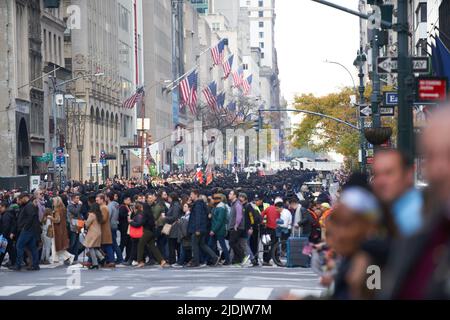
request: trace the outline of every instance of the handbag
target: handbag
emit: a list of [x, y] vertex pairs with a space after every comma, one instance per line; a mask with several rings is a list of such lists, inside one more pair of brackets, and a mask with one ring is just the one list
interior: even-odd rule
[[136, 227], [130, 226], [130, 238], [137, 239], [141, 238], [143, 235], [143, 226], [139, 227]]
[[77, 229], [79, 233], [84, 227], [85, 223], [85, 221], [81, 219], [77, 219]]
[[167, 235], [167, 236], [169, 235], [172, 228], [172, 225], [167, 223], [163, 226], [161, 233]]

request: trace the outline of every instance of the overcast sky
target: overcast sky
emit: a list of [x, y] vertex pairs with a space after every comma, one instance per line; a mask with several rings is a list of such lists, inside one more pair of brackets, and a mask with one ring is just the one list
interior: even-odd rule
[[[353, 65], [359, 45], [359, 18], [351, 15], [309, 0], [276, 0], [276, 11], [275, 38], [278, 55], [282, 94], [290, 103], [296, 94], [311, 93], [322, 95], [337, 91], [342, 87], [352, 85], [352, 81], [349, 75], [342, 67], [323, 62], [327, 59], [342, 63], [353, 73], [354, 79], [358, 83], [357, 72]], [[358, 6], [358, 0], [329, 0], [333, 2], [357, 10]]]

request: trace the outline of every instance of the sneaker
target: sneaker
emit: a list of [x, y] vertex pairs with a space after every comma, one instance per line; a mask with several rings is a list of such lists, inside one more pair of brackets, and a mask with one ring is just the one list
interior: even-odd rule
[[228, 266], [232, 264], [228, 261], [226, 261], [221, 264], [224, 266]]
[[133, 266], [137, 266], [139, 263], [136, 261], [134, 261], [130, 264]]
[[201, 265], [199, 264], [188, 264], [187, 267], [190, 268], [201, 268]]
[[214, 266], [218, 266], [221, 260], [219, 256], [213, 265]]
[[263, 262], [263, 266], [273, 266], [271, 262]]
[[241, 265], [242, 263], [242, 266], [246, 265], [247, 263], [250, 259], [250, 255], [248, 255], [244, 257], [244, 260], [243, 258]]
[[205, 263], [201, 263], [203, 264], [200, 264], [201, 269], [202, 268], [207, 267], [207, 264]]
[[240, 267], [238, 268], [242, 267], [242, 264], [240, 263], [234, 263], [233, 262], [232, 267]]
[[11, 270], [20, 272], [21, 271], [21, 267], [16, 266], [18, 265], [12, 265], [14, 266], [10, 266], [9, 269]]
[[40, 269], [40, 267], [39, 266], [36, 266], [32, 267], [28, 267], [27, 270], [30, 271], [39, 271]]
[[171, 267], [174, 268], [181, 268], [184, 266], [177, 263], [174, 264], [172, 264]]

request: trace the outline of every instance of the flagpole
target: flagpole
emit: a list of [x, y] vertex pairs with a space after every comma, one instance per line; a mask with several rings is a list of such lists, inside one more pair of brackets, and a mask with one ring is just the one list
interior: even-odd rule
[[198, 55], [196, 57], [197, 62], [196, 62], [195, 66], [175, 80], [168, 85], [167, 84], [166, 89], [170, 91], [174, 89], [179, 85], [179, 81], [187, 75], [194, 71], [196, 69], [200, 67], [199, 58], [209, 51], [215, 46], [210, 46], [210, 47], [203, 51]]
[[144, 160], [145, 142], [145, 137], [144, 139], [145, 134], [145, 130], [144, 125], [145, 121], [145, 92], [144, 90], [144, 94], [141, 100], [141, 123], [142, 127], [141, 146], [141, 180], [144, 180]]

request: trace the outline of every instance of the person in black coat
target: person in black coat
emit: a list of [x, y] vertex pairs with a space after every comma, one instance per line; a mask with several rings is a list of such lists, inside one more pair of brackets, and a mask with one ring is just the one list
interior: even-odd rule
[[17, 233], [16, 210], [12, 208], [7, 209], [8, 206], [7, 203], [0, 203], [0, 233], [7, 239], [8, 243], [5, 252], [0, 254], [0, 267], [2, 264], [4, 258], [7, 252], [10, 260], [9, 267], [15, 265], [16, 261], [16, 257], [15, 238]]
[[169, 259], [168, 258], [169, 264], [175, 264], [176, 260], [180, 253], [178, 240], [179, 230], [177, 226], [177, 222], [183, 216], [181, 205], [179, 199], [178, 194], [174, 192], [169, 194], [168, 200], [170, 204], [170, 206], [168, 211], [165, 217], [165, 223], [172, 225], [170, 233], [168, 237]]
[[17, 227], [19, 235], [17, 241], [16, 248], [17, 246], [17, 253], [16, 266], [14, 269], [18, 271], [21, 269], [21, 264], [23, 260], [25, 246], [28, 247], [31, 252], [32, 258], [32, 265], [30, 270], [39, 270], [39, 261], [37, 243], [41, 233], [41, 228], [38, 213], [38, 209], [30, 199], [29, 195], [23, 192], [19, 197], [20, 210], [17, 221]]

